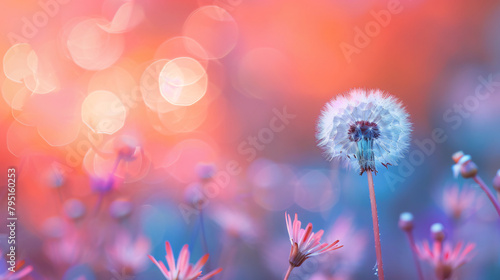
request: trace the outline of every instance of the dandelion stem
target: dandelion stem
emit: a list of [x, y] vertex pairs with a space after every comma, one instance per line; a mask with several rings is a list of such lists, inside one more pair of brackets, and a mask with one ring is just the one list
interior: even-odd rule
[[500, 215], [500, 206], [498, 202], [495, 198], [493, 194], [489, 188], [484, 182], [484, 181], [477, 175], [473, 177], [474, 180], [481, 188], [486, 194], [492, 203], [499, 215]]
[[377, 274], [379, 280], [383, 280], [384, 276], [382, 256], [380, 237], [378, 217], [376, 201], [372, 172], [369, 170], [366, 171], [367, 175], [370, 194], [371, 209], [372, 215], [375, 246], [377, 261], [377, 269], [378, 267]]
[[290, 275], [292, 270], [293, 270], [294, 267], [291, 265], [289, 265], [289, 267], [286, 273], [284, 280], [287, 280], [288, 279]]
[[422, 271], [418, 257], [416, 249], [416, 247], [412, 231], [410, 230], [406, 231], [404, 232], [406, 232], [411, 249], [415, 264], [418, 274], [419, 280], [424, 280], [423, 272]]
[[[205, 254], [209, 254], [208, 245], [205, 231], [204, 224], [203, 212], [201, 209], [199, 213], [200, 223], [200, 227], [202, 238], [202, 243]], [[206, 269], [209, 270], [210, 266], [210, 263], [207, 259]]]

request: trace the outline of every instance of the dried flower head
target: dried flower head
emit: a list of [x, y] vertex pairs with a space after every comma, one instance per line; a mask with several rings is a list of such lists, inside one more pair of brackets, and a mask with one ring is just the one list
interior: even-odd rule
[[472, 161], [472, 157], [469, 155], [465, 155], [463, 151], [459, 151], [455, 153], [454, 153], [452, 157], [453, 161], [455, 161], [455, 164], [450, 168], [453, 170], [453, 174], [457, 179], [459, 173], [462, 177], [467, 178], [472, 178], [476, 176], [477, 174], [477, 165]]
[[482, 201], [475, 190], [469, 187], [464, 187], [460, 189], [457, 185], [445, 188], [443, 192], [442, 204], [444, 209], [446, 213], [455, 219], [459, 219], [470, 215], [482, 205]]
[[432, 249], [426, 239], [421, 246], [416, 247], [418, 255], [421, 259], [430, 263], [433, 267], [436, 274], [437, 278], [441, 280], [450, 279], [455, 270], [467, 262], [473, 257], [471, 253], [475, 246], [473, 243], [467, 244], [463, 250], [463, 242], [458, 242], [454, 248], [449, 242], [443, 242], [445, 237], [444, 232], [444, 228], [440, 223], [436, 223], [431, 226], [431, 233], [434, 240]]
[[344, 95], [337, 96], [326, 104], [318, 123], [317, 132], [318, 145], [324, 149], [329, 159], [336, 158], [347, 163], [359, 170], [361, 174], [366, 171], [372, 171], [377, 172], [377, 167], [397, 164], [398, 160], [403, 157], [409, 145], [411, 126], [408, 114], [396, 98], [379, 90], [372, 90], [354, 89]]
[[472, 178], [476, 176], [478, 171], [477, 168], [476, 164], [472, 161], [472, 159], [470, 155], [466, 155], [461, 151], [459, 151], [452, 155], [452, 159], [453, 159], [455, 163], [452, 167], [452, 168], [455, 178], [457, 178], [459, 174], [464, 178]]
[[400, 214], [400, 216], [398, 226], [404, 231], [409, 231], [413, 230], [414, 225], [413, 222], [414, 218], [412, 214], [408, 212], [404, 212]]
[[320, 239], [325, 231], [321, 230], [316, 233], [312, 232], [312, 223], [308, 224], [305, 229], [301, 229], [301, 223], [298, 219], [296, 213], [293, 222], [288, 214], [285, 213], [287, 228], [291, 244], [291, 248], [289, 262], [292, 267], [299, 267], [308, 257], [319, 255], [326, 252], [335, 250], [343, 247], [343, 245], [336, 245], [339, 243], [339, 239], [330, 244], [326, 243], [320, 243]]
[[179, 257], [176, 264], [173, 254], [172, 249], [169, 242], [166, 242], [166, 260], [169, 267], [168, 270], [162, 261], [157, 261], [154, 257], [150, 256], [149, 257], [153, 262], [161, 271], [166, 279], [171, 280], [204, 280], [208, 279], [221, 272], [223, 270], [220, 268], [209, 273], [200, 278], [199, 277], [202, 273], [201, 269], [208, 259], [208, 254], [204, 255], [194, 266], [189, 263], [189, 259], [190, 255], [188, 245], [184, 245], [180, 252]]

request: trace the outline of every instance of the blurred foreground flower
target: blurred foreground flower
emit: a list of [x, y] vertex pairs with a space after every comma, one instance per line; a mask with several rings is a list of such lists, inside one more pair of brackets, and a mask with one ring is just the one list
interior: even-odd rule
[[150, 242], [145, 236], [138, 236], [134, 241], [128, 233], [123, 232], [118, 234], [114, 243], [107, 248], [107, 255], [112, 267], [117, 271], [123, 271], [127, 273], [134, 274], [140, 271], [145, 267], [146, 261], [145, 255], [150, 252]]
[[317, 133], [318, 145], [324, 149], [329, 159], [337, 159], [351, 165], [355, 169], [359, 170], [360, 176], [366, 171], [369, 186], [371, 207], [377, 262], [377, 274], [379, 279], [383, 280], [384, 276], [378, 218], [372, 171], [377, 174], [379, 166], [397, 165], [398, 160], [403, 157], [409, 146], [411, 127], [408, 114], [396, 98], [379, 90], [371, 90], [355, 89], [344, 95], [338, 96], [327, 103], [320, 117], [317, 127]]
[[96, 259], [95, 253], [91, 250], [85, 250], [85, 245], [88, 241], [88, 235], [80, 231], [73, 227], [65, 227], [57, 230], [62, 236], [55, 236], [45, 241], [43, 249], [48, 258], [53, 264], [56, 267], [61, 267], [69, 265], [73, 265], [79, 262], [89, 262]]
[[368, 239], [367, 231], [356, 228], [353, 222], [353, 217], [348, 215], [343, 215], [338, 218], [327, 232], [326, 237], [327, 235], [326, 241], [332, 241], [338, 239], [342, 239], [344, 244], [349, 244], [349, 250], [342, 250], [334, 254], [330, 254], [327, 260], [326, 266], [331, 269], [328, 271], [333, 275], [335, 279], [344, 277], [347, 278], [357, 270], [359, 265], [363, 260], [366, 254], [366, 247]]
[[312, 223], [308, 224], [305, 229], [301, 229], [301, 223], [298, 219], [296, 213], [293, 223], [289, 214], [285, 213], [287, 228], [291, 244], [291, 249], [289, 259], [289, 267], [284, 280], [288, 279], [293, 268], [301, 266], [304, 261], [310, 257], [313, 256], [319, 255], [326, 252], [335, 250], [343, 247], [343, 245], [336, 245], [339, 243], [339, 239], [330, 244], [326, 243], [320, 243], [320, 239], [325, 231], [321, 230], [316, 233], [312, 232]]
[[180, 252], [179, 257], [176, 265], [175, 261], [170, 243], [167, 240], [166, 245], [166, 258], [169, 268], [168, 270], [162, 261], [158, 261], [153, 257], [149, 255], [149, 257], [153, 262], [160, 270], [167, 280], [192, 280], [196, 279], [200, 280], [204, 280], [208, 279], [221, 272], [223, 270], [220, 268], [209, 273], [198, 279], [198, 278], [202, 273], [201, 269], [203, 265], [207, 262], [208, 258], [208, 254], [204, 255], [194, 266], [189, 263], [189, 259], [190, 255], [188, 245], [184, 245]]
[[474, 243], [467, 244], [463, 250], [463, 242], [459, 242], [454, 248], [449, 242], [443, 242], [445, 238], [443, 225], [437, 223], [432, 225], [431, 232], [434, 240], [432, 250], [428, 242], [429, 241], [424, 241], [420, 247], [417, 247], [417, 251], [420, 258], [430, 263], [433, 267], [437, 277], [440, 280], [450, 279], [454, 271], [466, 263], [473, 257], [470, 253], [474, 249], [475, 245]]
[[461, 189], [457, 186], [444, 188], [442, 201], [443, 207], [446, 213], [452, 217], [457, 220], [461, 218], [464, 218], [470, 215], [482, 205], [481, 201], [477, 194], [475, 190], [469, 187], [464, 187]]
[[[0, 280], [11, 280], [20, 279], [32, 272], [33, 268], [32, 266], [27, 266], [21, 269], [21, 268], [24, 264], [24, 261], [19, 261], [17, 265], [14, 268], [15, 273], [11, 271], [10, 268], [11, 267], [7, 268], [6, 264], [10, 264], [9, 263], [8, 259], [7, 261], [2, 260], [1, 262], [0, 260]], [[3, 253], [0, 249], [0, 255], [3, 255]]]

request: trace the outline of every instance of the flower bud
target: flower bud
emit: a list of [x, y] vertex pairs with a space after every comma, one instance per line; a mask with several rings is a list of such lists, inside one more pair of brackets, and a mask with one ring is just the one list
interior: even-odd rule
[[497, 172], [497, 173], [493, 180], [493, 187], [498, 191], [496, 192], [500, 192], [500, 168]]
[[453, 159], [455, 163], [458, 163], [459, 161], [464, 155], [463, 151], [459, 151], [455, 152], [452, 156], [452, 160]]
[[193, 183], [189, 185], [188, 186], [184, 192], [184, 198], [185, 202], [191, 205], [197, 209], [200, 210], [205, 207], [208, 202], [207, 198], [205, 196], [202, 191], [203, 187], [200, 183]]
[[443, 241], [445, 237], [444, 230], [444, 226], [440, 223], [434, 223], [431, 227], [431, 234], [434, 240], [442, 242]]
[[404, 213], [401, 213], [398, 224], [401, 229], [405, 231], [411, 231], [413, 228], [413, 216], [411, 213], [407, 212], [402, 212]]
[[473, 162], [469, 160], [461, 166], [460, 171], [461, 176], [464, 178], [472, 178], [476, 176], [478, 171], [477, 169], [477, 165]]
[[476, 176], [477, 174], [477, 167], [475, 163], [472, 160], [470, 155], [466, 155], [461, 151], [455, 153], [452, 157], [455, 162], [457, 163], [452, 166], [452, 169], [455, 177], [458, 177], [458, 174], [462, 175], [463, 178], [472, 178]]

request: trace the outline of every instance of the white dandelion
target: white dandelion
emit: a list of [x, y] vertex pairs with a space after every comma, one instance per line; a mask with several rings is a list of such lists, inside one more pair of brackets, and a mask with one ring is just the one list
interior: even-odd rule
[[378, 217], [374, 185], [372, 172], [377, 173], [377, 168], [381, 165], [388, 167], [388, 165], [397, 165], [398, 160], [403, 157], [409, 145], [411, 126], [408, 114], [396, 98], [379, 90], [372, 90], [354, 89], [344, 95], [338, 96], [327, 103], [319, 119], [317, 135], [320, 147], [324, 148], [329, 159], [339, 159], [359, 170], [361, 175], [366, 172], [368, 180], [377, 263], [377, 274], [379, 280], [384, 280], [384, 275]]
[[408, 114], [398, 99], [380, 90], [373, 90], [353, 89], [346, 94], [338, 96], [327, 103], [321, 115], [317, 128], [318, 145], [324, 149], [329, 160], [337, 159], [346, 163], [359, 170], [361, 175], [366, 171], [376, 171], [380, 166], [397, 165], [398, 160], [403, 157], [409, 146], [411, 127]]

